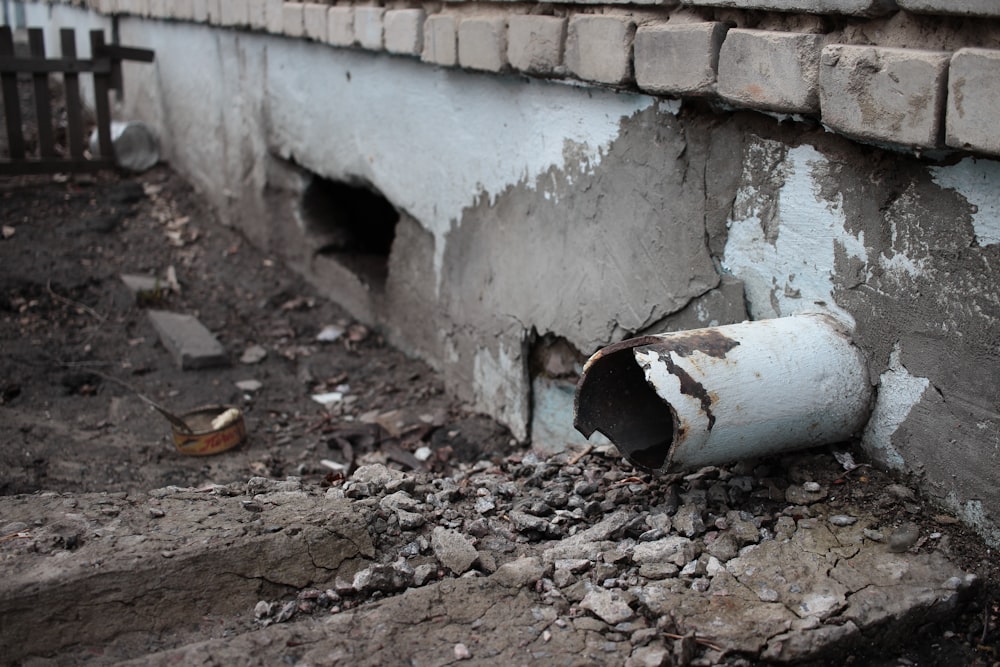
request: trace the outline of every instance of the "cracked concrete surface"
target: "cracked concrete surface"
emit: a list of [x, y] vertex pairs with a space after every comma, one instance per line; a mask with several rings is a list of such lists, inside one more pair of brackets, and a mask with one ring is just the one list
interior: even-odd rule
[[[954, 612], [975, 581], [937, 549], [893, 553], [888, 545], [872, 539], [878, 518], [856, 511], [849, 522], [819, 503], [787, 506], [768, 529], [759, 529], [746, 512], [732, 511], [714, 520], [715, 531], [690, 537], [663, 530], [644, 533], [640, 541], [627, 536], [646, 520], [638, 505], [625, 505], [567, 533], [558, 521], [517, 519], [518, 509], [497, 513], [490, 533], [447, 516], [476, 515], [470, 503], [490, 494], [531, 495], [523, 474], [481, 465], [457, 475], [459, 483], [391, 473], [380, 466], [366, 466], [343, 486], [324, 490], [292, 480], [251, 479], [249, 483], [198, 489], [164, 488], [145, 495], [48, 493], [0, 498], [0, 516], [11, 531], [0, 544], [6, 576], [0, 586], [0, 613], [4, 620], [0, 653], [14, 663], [48, 655], [53, 664], [132, 662], [126, 664], [271, 664], [448, 665], [470, 658], [477, 664], [645, 664], [645, 660], [674, 659], [676, 664], [746, 664], [747, 658], [787, 663], [836, 655], [876, 635], [883, 643]], [[432, 535], [446, 529], [434, 521], [434, 495], [452, 499], [437, 522], [475, 546], [473, 568], [457, 578], [445, 566], [446, 555], [428, 546]], [[403, 561], [405, 553], [432, 572], [426, 581], [379, 587], [357, 573]], [[382, 516], [399, 511], [424, 514], [430, 520], [400, 536], [411, 543], [397, 550], [375, 527]], [[265, 625], [252, 612], [255, 602], [300, 593], [287, 618]], [[321, 613], [292, 615], [303, 590], [323, 591], [342, 603]], [[643, 497], [653, 489], [612, 471], [620, 496], [644, 503], [663, 497]], [[682, 494], [697, 505], [699, 472]], [[802, 491], [790, 484], [783, 497], [801, 500]]]

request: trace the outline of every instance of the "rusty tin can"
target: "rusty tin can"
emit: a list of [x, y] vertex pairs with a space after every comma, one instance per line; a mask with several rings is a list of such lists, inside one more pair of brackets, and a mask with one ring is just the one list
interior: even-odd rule
[[185, 455], [198, 456], [211, 455], [229, 450], [244, 442], [246, 438], [246, 428], [242, 410], [236, 419], [220, 428], [213, 428], [212, 421], [234, 406], [213, 405], [201, 407], [181, 416], [193, 432], [189, 434], [172, 424], [173, 440], [178, 451]]

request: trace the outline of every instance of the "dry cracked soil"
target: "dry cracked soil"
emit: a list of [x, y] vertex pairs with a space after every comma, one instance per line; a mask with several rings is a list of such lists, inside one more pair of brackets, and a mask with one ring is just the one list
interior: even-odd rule
[[[0, 663], [16, 665], [134, 664], [587, 665], [1000, 665], [1000, 590], [996, 555], [956, 520], [876, 468], [844, 464], [851, 445], [656, 478], [632, 469], [610, 445], [543, 458], [448, 395], [430, 368], [400, 353], [217, 219], [195, 192], [165, 165], [142, 174], [0, 179], [0, 558]], [[245, 415], [248, 439], [235, 449], [209, 457], [184, 456], [173, 447], [169, 424], [140, 394], [179, 413], [206, 404], [236, 405]], [[182, 371], [150, 323], [149, 309], [190, 313], [213, 332], [225, 348], [226, 366]], [[153, 288], [136, 295], [125, 286], [122, 274], [154, 277]]]

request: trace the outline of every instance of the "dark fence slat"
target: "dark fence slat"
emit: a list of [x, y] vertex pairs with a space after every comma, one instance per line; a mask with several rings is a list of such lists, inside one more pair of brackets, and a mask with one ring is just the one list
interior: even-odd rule
[[155, 58], [155, 52], [151, 50], [117, 45], [106, 45], [102, 43], [101, 49], [92, 52], [93, 57], [107, 57], [119, 60], [128, 60], [151, 63]]
[[[22, 124], [17, 77], [17, 73], [11, 72], [0, 73], [0, 89], [3, 95], [8, 144], [11, 159], [17, 160], [25, 158], [25, 144], [22, 132]], [[14, 48], [12, 31], [9, 26], [0, 26], [0, 56], [14, 56]]]
[[101, 57], [94, 59], [76, 59], [66, 58], [34, 59], [22, 58], [0, 55], [0, 72], [59, 73], [67, 72], [78, 73], [96, 72], [109, 73], [113, 70], [113, 63], [109, 57]]
[[[114, 154], [111, 136], [111, 116], [109, 98], [108, 98], [111, 81], [110, 73], [106, 74], [94, 73], [95, 101], [99, 151], [101, 158], [112, 158]], [[104, 34], [102, 30], [92, 30], [90, 33], [91, 49], [92, 54], [100, 53], [104, 46]]]
[[[65, 92], [68, 121], [68, 148], [72, 158], [82, 160], [84, 156], [84, 147], [82, 106], [79, 85], [79, 75], [74, 72], [67, 72], [64, 76]], [[66, 59], [74, 59], [76, 55], [75, 33], [73, 29], [65, 28], [60, 30], [62, 57]]]
[[[33, 76], [36, 116], [39, 147], [39, 155], [43, 158], [56, 157], [54, 145], [54, 137], [48, 73], [35, 72]], [[29, 29], [29, 46], [31, 55], [37, 58], [44, 59], [45, 55], [44, 32], [39, 28]]]
[[79, 160], [75, 161], [61, 158], [44, 158], [42, 159], [28, 159], [13, 161], [0, 160], [0, 176], [25, 175], [47, 174], [73, 172], [75, 173], [94, 172], [115, 167], [113, 160]]

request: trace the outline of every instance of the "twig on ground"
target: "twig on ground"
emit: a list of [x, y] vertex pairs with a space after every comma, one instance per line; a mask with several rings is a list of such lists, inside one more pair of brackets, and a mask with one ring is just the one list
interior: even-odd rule
[[[703, 638], [695, 637], [695, 642], [698, 644], [719, 652], [725, 652], [724, 648], [713, 643], [709, 640]], [[662, 633], [664, 637], [675, 640], [680, 640], [685, 637], [682, 635], [670, 633]]]
[[568, 465], [576, 465], [593, 450], [593, 444], [588, 444], [583, 449], [568, 460]]
[[65, 304], [79, 309], [87, 313], [102, 323], [108, 318], [86, 305], [58, 294], [51, 288], [51, 279], [47, 283], [47, 290], [54, 299]]

